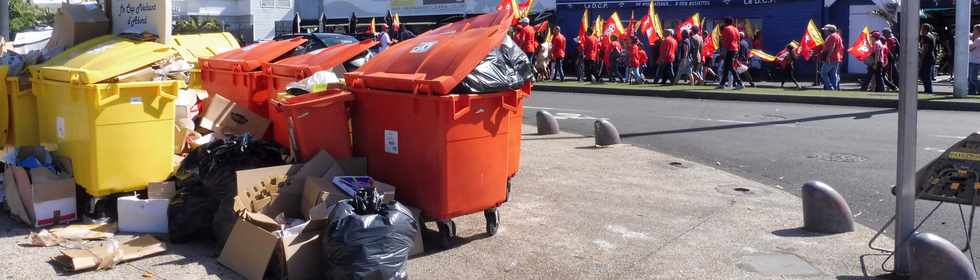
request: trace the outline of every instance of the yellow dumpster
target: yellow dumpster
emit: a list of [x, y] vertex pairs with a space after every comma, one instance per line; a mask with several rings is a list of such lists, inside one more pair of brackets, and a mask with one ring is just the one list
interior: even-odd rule
[[238, 41], [231, 33], [224, 32], [222, 33], [214, 33], [183, 35], [174, 35], [169, 43], [169, 45], [175, 48], [185, 60], [197, 66], [190, 71], [190, 79], [188, 87], [202, 90], [203, 86], [200, 69], [197, 65], [198, 58], [209, 58], [215, 55], [226, 51], [240, 48]]
[[75, 179], [89, 194], [97, 197], [145, 188], [146, 183], [165, 179], [173, 168], [172, 160], [174, 132], [174, 100], [182, 83], [178, 81], [111, 83], [103, 82], [119, 75], [146, 67], [164, 58], [175, 55], [176, 51], [164, 45], [153, 42], [136, 42], [113, 36], [103, 36], [83, 43], [54, 58], [44, 65], [30, 69], [36, 75], [32, 78], [33, 88], [37, 101], [40, 141], [54, 149], [55, 154], [71, 159]]
[[0, 78], [2, 82], [0, 85], [0, 129], [0, 136], [1, 144], [10, 144], [14, 146], [35, 146], [39, 144], [37, 122], [36, 99], [32, 93], [29, 84], [23, 85], [19, 77], [7, 77], [8, 66], [0, 66]]

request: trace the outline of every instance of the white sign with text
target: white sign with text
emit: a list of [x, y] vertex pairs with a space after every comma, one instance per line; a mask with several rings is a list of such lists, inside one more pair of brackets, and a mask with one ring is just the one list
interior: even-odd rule
[[157, 35], [161, 38], [157, 42], [165, 43], [170, 37], [172, 25], [172, 0], [114, 0], [112, 3], [112, 12], [113, 34], [128, 33], [136, 33], [149, 32]]

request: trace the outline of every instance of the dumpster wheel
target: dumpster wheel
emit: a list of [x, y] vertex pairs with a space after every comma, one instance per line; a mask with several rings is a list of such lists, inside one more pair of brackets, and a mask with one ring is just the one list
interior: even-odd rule
[[436, 221], [437, 225], [440, 236], [440, 245], [445, 249], [452, 248], [457, 238], [456, 233], [456, 227], [455, 223], [451, 220], [447, 220], [443, 221]]
[[484, 210], [484, 214], [486, 219], [486, 231], [490, 236], [494, 236], [498, 231], [500, 219], [498, 209], [496, 208], [493, 208]]

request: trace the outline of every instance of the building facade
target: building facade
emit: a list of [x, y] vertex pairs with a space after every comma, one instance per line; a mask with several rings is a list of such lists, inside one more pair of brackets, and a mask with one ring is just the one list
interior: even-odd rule
[[175, 21], [195, 17], [206, 19], [212, 18], [221, 23], [225, 30], [234, 34], [244, 43], [272, 39], [275, 35], [275, 22], [292, 19], [295, 9], [295, 4], [310, 1], [298, 0], [262, 0], [174, 0], [173, 8]]

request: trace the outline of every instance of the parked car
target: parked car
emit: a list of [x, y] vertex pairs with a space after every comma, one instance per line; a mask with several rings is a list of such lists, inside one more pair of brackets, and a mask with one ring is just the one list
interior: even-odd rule
[[349, 35], [333, 33], [302, 33], [298, 34], [285, 34], [276, 36], [273, 40], [281, 40], [299, 37], [307, 39], [307, 42], [294, 50], [292, 55], [298, 55], [339, 44], [351, 43], [355, 43], [359, 41], [357, 38]]

